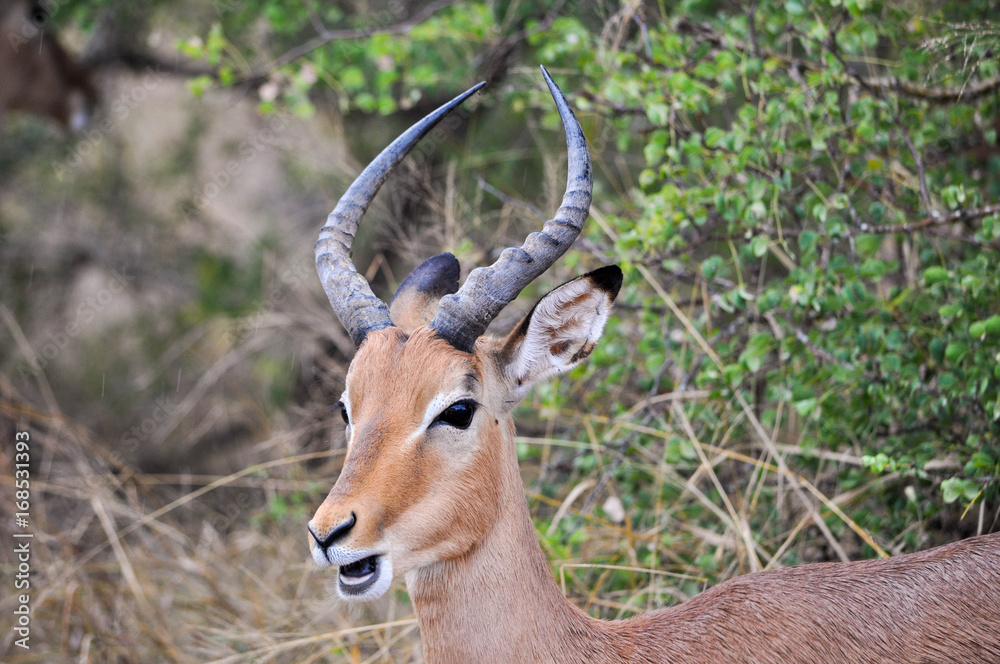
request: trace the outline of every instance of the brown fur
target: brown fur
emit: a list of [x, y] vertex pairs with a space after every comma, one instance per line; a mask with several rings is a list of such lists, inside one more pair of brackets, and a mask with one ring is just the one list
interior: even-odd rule
[[838, 564], [819, 564], [775, 570], [736, 578], [713, 588], [683, 604], [622, 621], [604, 622], [590, 618], [563, 598], [551, 576], [525, 510], [510, 510], [473, 555], [443, 566], [437, 573], [422, 570], [419, 583], [410, 583], [410, 594], [418, 614], [427, 660], [436, 664], [480, 661], [577, 663], [666, 662], [675, 664], [780, 663], [802, 662], [811, 664], [951, 662], [1000, 663], [1000, 533], [891, 559]]
[[0, 0], [0, 122], [6, 111], [18, 111], [49, 117], [68, 128], [75, 110], [91, 111], [97, 102], [97, 92], [88, 73], [77, 65], [61, 46], [49, 26], [47, 19], [39, 25], [38, 16], [33, 15], [37, 5], [29, 0]]
[[[457, 351], [426, 327], [408, 337], [396, 327], [371, 332], [359, 350], [348, 375], [353, 427], [343, 473], [312, 521], [317, 531], [328, 532], [355, 512], [358, 521], [352, 533], [352, 544], [359, 549], [372, 547], [387, 534], [392, 539], [403, 539], [419, 554], [412, 557], [418, 561], [424, 556], [457, 555], [471, 548], [484, 533], [493, 517], [490, 483], [479, 480], [495, 464], [493, 447], [485, 446], [475, 452], [467, 466], [444, 482], [439, 479], [452, 462], [439, 447], [408, 439], [421, 420], [430, 402], [438, 393], [464, 383], [469, 375], [480, 376], [475, 356]], [[429, 379], [415, 384], [410, 376], [423, 376]], [[404, 565], [396, 570], [403, 574], [410, 566]], [[405, 512], [408, 518], [397, 523]], [[412, 517], [415, 510], [422, 518]]]
[[390, 306], [390, 316], [394, 324], [400, 329], [408, 332], [429, 324], [436, 311], [439, 298], [422, 291], [412, 289], [397, 294]]
[[[511, 411], [523, 392], [519, 379], [508, 376], [507, 364], [528, 335], [548, 336], [561, 322], [557, 316], [536, 332], [525, 322], [505, 339], [480, 338], [472, 354], [456, 350], [425, 327], [404, 331], [392, 327], [368, 334], [346, 378], [353, 419], [344, 471], [312, 522], [321, 538], [356, 512], [357, 524], [348, 536], [351, 546], [393, 555], [394, 570], [404, 576], [418, 617], [426, 660], [432, 664], [552, 662], [556, 663], [800, 663], [807, 664], [953, 662], [989, 664], [1000, 662], [1000, 532], [891, 559], [777, 569], [729, 580], [680, 605], [614, 623], [593, 619], [564, 598], [555, 584], [530, 519], [518, 468]], [[414, 438], [437, 394], [472, 396], [481, 405], [468, 431], [433, 428]], [[607, 294], [594, 316], [604, 315], [614, 294]], [[593, 339], [581, 340], [581, 352], [593, 349]]]

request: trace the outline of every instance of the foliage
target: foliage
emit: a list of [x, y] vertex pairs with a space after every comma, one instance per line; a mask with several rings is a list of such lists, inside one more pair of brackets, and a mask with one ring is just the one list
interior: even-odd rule
[[[647, 124], [636, 223], [624, 219], [616, 249], [631, 261], [656, 269], [665, 286], [702, 301], [693, 322], [721, 356], [718, 364], [678, 353], [676, 371], [726, 400], [739, 390], [758, 405], [764, 425], [786, 427], [798, 415], [805, 445], [834, 450], [848, 442], [890, 458], [884, 468], [926, 479], [930, 462], [955, 461], [959, 481], [980, 483], [993, 498], [1000, 454], [997, 289], [997, 154], [994, 93], [966, 100], [959, 91], [982, 83], [997, 88], [997, 63], [984, 44], [940, 61], [926, 45], [943, 16], [922, 16], [894, 3], [785, 3], [783, 10], [761, 6], [753, 14], [720, 15], [702, 25], [684, 21], [648, 27], [648, 41], [618, 55], [619, 76], [593, 91], [596, 97], [645, 109]], [[933, 97], [941, 88], [956, 90], [956, 100], [935, 104]], [[967, 4], [954, 20], [973, 20], [980, 8]], [[954, 481], [945, 485], [945, 499], [957, 498]], [[631, 96], [612, 96], [626, 83], [634, 87]], [[982, 498], [984, 493], [965, 490], [966, 499]]]

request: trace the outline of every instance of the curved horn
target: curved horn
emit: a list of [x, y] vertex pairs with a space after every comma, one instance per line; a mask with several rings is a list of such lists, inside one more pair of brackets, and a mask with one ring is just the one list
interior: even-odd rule
[[471, 88], [417, 122], [380, 153], [361, 173], [340, 199], [321, 231], [315, 247], [317, 271], [329, 300], [338, 318], [358, 348], [369, 332], [393, 325], [387, 305], [375, 296], [365, 278], [357, 272], [351, 258], [353, 242], [361, 219], [374, 197], [393, 169], [408, 153], [444, 116], [485, 85], [484, 81]]
[[430, 326], [458, 349], [471, 352], [476, 341], [484, 332], [494, 317], [532, 281], [558, 259], [576, 240], [589, 214], [592, 191], [591, 163], [584, 134], [565, 98], [543, 66], [542, 71], [563, 122], [568, 147], [568, 170], [567, 189], [555, 217], [544, 224], [542, 231], [530, 234], [521, 248], [507, 248], [491, 267], [473, 269], [458, 293], [444, 297]]

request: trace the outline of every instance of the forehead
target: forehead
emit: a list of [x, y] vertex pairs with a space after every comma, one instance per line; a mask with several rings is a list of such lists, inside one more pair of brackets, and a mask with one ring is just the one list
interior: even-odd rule
[[397, 328], [385, 328], [369, 333], [350, 366], [346, 383], [352, 406], [379, 401], [400, 405], [411, 404], [415, 406], [426, 403], [444, 391], [463, 391], [474, 397], [481, 390], [481, 376], [475, 355], [457, 350], [428, 328], [419, 328], [408, 337]]

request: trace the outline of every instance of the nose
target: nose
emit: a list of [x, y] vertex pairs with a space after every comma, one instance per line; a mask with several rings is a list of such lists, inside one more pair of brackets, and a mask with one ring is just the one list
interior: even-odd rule
[[349, 519], [338, 525], [331, 530], [324, 536], [322, 532], [318, 533], [314, 530], [311, 523], [307, 524], [307, 528], [319, 548], [324, 552], [337, 540], [343, 537], [352, 529], [356, 522], [356, 516], [352, 511]]

